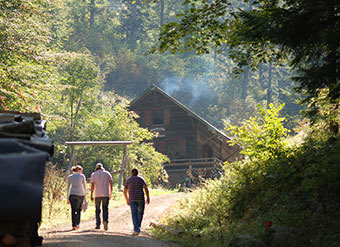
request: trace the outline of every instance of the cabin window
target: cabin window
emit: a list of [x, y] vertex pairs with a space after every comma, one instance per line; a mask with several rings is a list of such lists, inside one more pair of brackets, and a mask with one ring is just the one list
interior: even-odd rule
[[153, 113], [153, 124], [164, 124], [164, 110], [155, 110]]
[[204, 151], [203, 149], [204, 155], [203, 153], [204, 158], [209, 158], [213, 157], [213, 151], [210, 146], [206, 145], [204, 145]]
[[179, 141], [169, 141], [167, 144], [167, 153], [169, 158], [172, 159], [180, 158], [180, 154]]

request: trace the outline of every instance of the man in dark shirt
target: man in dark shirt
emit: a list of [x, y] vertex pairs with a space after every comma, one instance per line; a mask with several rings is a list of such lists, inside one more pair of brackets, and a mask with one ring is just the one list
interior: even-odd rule
[[127, 180], [124, 187], [124, 194], [127, 204], [131, 207], [132, 219], [134, 227], [134, 231], [131, 235], [137, 235], [140, 233], [141, 223], [143, 218], [145, 203], [144, 194], [144, 190], [147, 198], [146, 203], [149, 204], [150, 202], [149, 192], [146, 184], [144, 178], [138, 176], [138, 170], [134, 168], [131, 172], [131, 176]]

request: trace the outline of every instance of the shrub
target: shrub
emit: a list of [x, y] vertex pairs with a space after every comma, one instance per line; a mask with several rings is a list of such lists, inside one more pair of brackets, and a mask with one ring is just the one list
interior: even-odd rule
[[53, 207], [56, 203], [64, 198], [67, 184], [65, 175], [64, 171], [61, 170], [56, 167], [57, 166], [51, 163], [48, 163], [46, 167], [45, 173], [44, 184], [44, 202], [48, 209], [48, 217], [50, 218], [52, 214], [53, 210]]
[[[227, 126], [236, 136], [233, 142], [239, 142], [244, 149], [243, 153], [248, 156], [244, 161], [225, 164], [224, 173], [220, 179], [207, 181], [202, 189], [195, 191], [190, 198], [186, 198], [163, 220], [169, 227], [183, 229], [181, 240], [189, 246], [206, 246], [209, 242], [216, 246], [224, 246], [234, 235], [248, 233], [259, 239], [264, 239], [265, 233], [265, 220], [271, 220], [276, 225], [289, 228], [294, 236], [286, 242], [287, 246], [306, 246], [315, 245], [336, 246], [338, 237], [337, 229], [340, 218], [337, 208], [340, 204], [338, 193], [340, 189], [340, 173], [338, 167], [340, 163], [340, 145], [338, 133], [324, 127], [328, 120], [320, 120], [313, 125], [305, 125], [304, 129], [308, 128], [307, 134], [303, 141], [298, 144], [288, 146], [285, 139], [286, 131], [282, 125], [282, 120], [278, 116], [278, 108], [272, 108], [268, 110], [260, 109], [260, 116], [250, 119], [241, 126]], [[155, 232], [162, 236], [170, 233]], [[332, 119], [339, 124], [339, 119]], [[171, 236], [176, 240], [179, 236]]]

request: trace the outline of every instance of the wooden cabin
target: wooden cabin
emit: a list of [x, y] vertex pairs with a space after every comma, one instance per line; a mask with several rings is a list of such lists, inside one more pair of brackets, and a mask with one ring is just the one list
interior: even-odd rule
[[199, 172], [206, 177], [219, 176], [218, 172], [223, 162], [227, 161], [232, 162], [240, 157], [239, 152], [240, 150], [238, 146], [231, 146], [228, 142], [229, 138], [222, 132], [174, 98], [153, 84], [141, 95], [132, 101], [129, 108], [137, 113], [141, 116], [137, 120], [142, 127], [147, 128], [153, 132], [158, 132], [158, 136], [154, 138], [154, 145], [156, 150], [168, 156], [170, 160], [169, 164], [164, 164], [165, 168], [169, 175], [169, 181], [172, 186], [179, 184], [185, 184], [190, 186], [194, 179], [192, 175], [197, 177]]

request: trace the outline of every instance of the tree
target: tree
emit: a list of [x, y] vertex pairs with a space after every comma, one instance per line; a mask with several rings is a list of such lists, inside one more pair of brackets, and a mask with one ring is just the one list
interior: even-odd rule
[[287, 136], [288, 130], [284, 127], [282, 123], [286, 118], [279, 117], [279, 113], [283, 107], [283, 104], [277, 107], [270, 103], [269, 109], [265, 109], [259, 106], [257, 116], [252, 117], [245, 121], [239, 126], [234, 126], [226, 122], [226, 130], [233, 136], [233, 140], [231, 142], [233, 145], [238, 144], [243, 148], [241, 153], [247, 155], [251, 159], [263, 160], [280, 158], [287, 148], [287, 142], [284, 140]]
[[4, 109], [8, 108], [20, 110], [25, 109], [33, 109], [39, 98], [43, 98], [41, 94], [48, 95], [48, 90], [43, 90], [55, 82], [53, 65], [55, 61], [53, 50], [48, 50], [48, 44], [50, 40], [48, 13], [48, 8], [53, 6], [54, 1], [39, 0], [35, 1], [23, 0], [9, 0], [7, 1], [0, 1], [0, 94], [0, 109]]
[[53, 104], [54, 108], [50, 106], [50, 111], [62, 117], [64, 121], [63, 123], [58, 123], [58, 128], [67, 133], [66, 140], [73, 140], [79, 136], [80, 131], [85, 124], [86, 119], [94, 108], [94, 103], [96, 100], [96, 96], [99, 92], [100, 88], [99, 79], [99, 70], [90, 57], [83, 55], [76, 54], [60, 69], [60, 73], [63, 77], [60, 83], [61, 84], [61, 88], [55, 96], [58, 100]]
[[202, 0], [198, 1], [188, 0], [183, 3], [190, 6], [187, 11], [180, 14], [177, 22], [170, 22], [163, 27], [159, 40], [158, 49], [163, 52], [167, 50], [173, 52], [189, 50], [196, 50], [199, 54], [211, 52], [211, 48], [228, 49], [229, 56], [237, 62], [240, 68], [246, 65], [256, 66], [260, 62], [274, 61], [279, 64], [283, 59], [288, 59], [290, 64], [297, 72], [293, 79], [298, 83], [296, 90], [306, 95], [305, 101], [317, 96], [319, 91], [324, 88], [329, 89], [328, 97], [333, 100], [340, 97], [339, 66], [340, 39], [339, 20], [339, 6], [335, 0], [312, 1], [308, 0], [293, 0], [269, 1], [261, 0], [254, 2], [252, 10], [236, 9], [228, 2], [221, 0], [214, 1]]
[[[81, 120], [74, 131], [63, 124], [58, 123], [57, 127], [51, 134], [55, 140], [56, 148], [54, 159], [60, 168], [66, 168], [66, 162], [70, 155], [70, 149], [66, 149], [64, 144], [66, 140], [70, 140], [70, 133], [74, 133], [75, 140], [94, 141], [109, 141], [116, 140], [131, 141], [134, 143], [128, 146], [128, 157], [127, 168], [137, 166], [150, 184], [155, 184], [166, 181], [166, 176], [162, 164], [167, 161], [167, 157], [160, 153], [158, 153], [152, 145], [145, 141], [151, 141], [154, 135], [146, 129], [141, 128], [135, 120], [138, 116], [134, 113], [130, 112], [126, 109], [127, 101], [110, 92], [102, 92], [98, 90], [91, 90], [91, 95], [85, 95], [86, 97], [95, 98], [91, 103], [82, 105], [82, 115], [78, 118]], [[86, 146], [77, 148], [76, 153], [76, 161], [82, 164], [84, 168], [84, 173], [88, 176], [93, 172], [94, 166], [97, 162], [103, 163], [107, 169], [111, 171], [120, 169], [123, 155], [123, 147], [101, 146]], [[68, 122], [70, 122], [70, 116], [66, 115]]]

